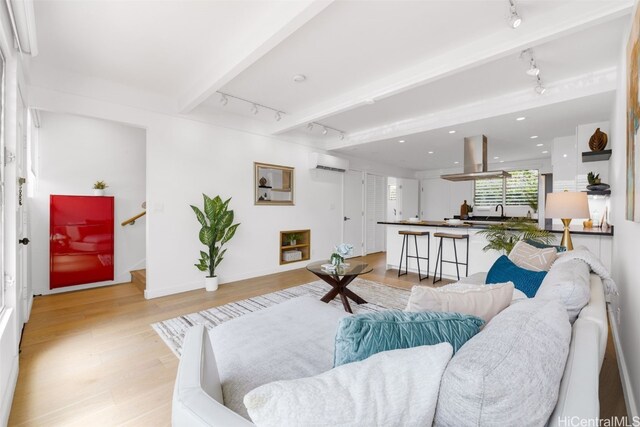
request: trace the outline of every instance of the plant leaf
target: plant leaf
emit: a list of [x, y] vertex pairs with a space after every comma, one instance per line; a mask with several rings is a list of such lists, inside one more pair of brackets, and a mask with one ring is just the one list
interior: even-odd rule
[[207, 224], [206, 219], [204, 215], [201, 210], [197, 207], [192, 205], [190, 205], [195, 214], [197, 218], [197, 219], [203, 227], [208, 225]]
[[225, 244], [226, 243], [234, 236], [237, 229], [240, 224], [240, 223], [233, 225], [226, 230], [226, 233], [222, 239], [221, 244]]
[[200, 231], [199, 237], [201, 242], [206, 246], [209, 247], [213, 244], [216, 236], [214, 232], [215, 231], [210, 228], [212, 227], [202, 227]]
[[197, 270], [203, 271], [203, 272], [207, 270], [207, 266], [204, 266], [200, 264], [193, 264], [199, 269]]
[[204, 212], [206, 216], [209, 220], [211, 224], [212, 227], [215, 222], [216, 218], [216, 206], [215, 199], [211, 199], [207, 196], [203, 194], [204, 200]]
[[202, 260], [206, 262], [207, 261], [209, 260], [209, 256], [206, 252], [202, 251], [200, 251], [201, 256]]

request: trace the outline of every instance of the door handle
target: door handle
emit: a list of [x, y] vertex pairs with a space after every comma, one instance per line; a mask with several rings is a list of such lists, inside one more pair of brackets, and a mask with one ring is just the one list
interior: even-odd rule
[[351, 218], [344, 216], [344, 221], [350, 220]]
[[30, 241], [29, 239], [25, 237], [26, 238], [20, 239], [18, 241], [19, 243], [24, 245], [28, 245]]

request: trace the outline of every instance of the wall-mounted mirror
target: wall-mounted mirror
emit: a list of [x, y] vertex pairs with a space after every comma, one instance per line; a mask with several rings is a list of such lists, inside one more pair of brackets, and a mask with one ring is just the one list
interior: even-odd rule
[[290, 167], [259, 163], [254, 162], [254, 178], [255, 200], [255, 205], [294, 205], [294, 168]]

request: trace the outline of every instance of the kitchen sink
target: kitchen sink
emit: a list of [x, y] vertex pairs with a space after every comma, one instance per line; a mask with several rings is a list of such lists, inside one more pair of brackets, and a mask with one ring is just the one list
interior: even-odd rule
[[[506, 217], [494, 216], [474, 216], [467, 219], [463, 221], [473, 223], [497, 223], [504, 222], [511, 219], [525, 219], [525, 217], [512, 217], [504, 216]], [[459, 215], [455, 215], [453, 219], [460, 219]], [[537, 220], [533, 219], [528, 219], [532, 222], [537, 222]], [[446, 220], [450, 218], [445, 218]]]

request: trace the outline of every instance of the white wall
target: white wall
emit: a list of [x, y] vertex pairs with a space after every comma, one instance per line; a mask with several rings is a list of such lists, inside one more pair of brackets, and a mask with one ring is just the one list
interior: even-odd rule
[[612, 155], [610, 169], [610, 182], [612, 189], [612, 222], [615, 226], [615, 235], [613, 239], [613, 262], [612, 275], [618, 286], [620, 295], [617, 299], [617, 306], [620, 310], [618, 319], [611, 323], [618, 350], [618, 358], [621, 371], [626, 387], [627, 408], [630, 416], [637, 416], [640, 403], [640, 349], [640, 263], [638, 263], [638, 245], [640, 241], [640, 224], [625, 220], [626, 166], [626, 45], [629, 32], [625, 31], [620, 46], [620, 60], [617, 95], [611, 120], [611, 130], [609, 138]]
[[[32, 87], [30, 102], [33, 107], [46, 110], [78, 114], [142, 126], [147, 130], [147, 290], [145, 295], [150, 298], [204, 287], [204, 274], [193, 266], [202, 247], [198, 239], [199, 226], [189, 205], [202, 203], [201, 193], [233, 198], [231, 205], [241, 225], [235, 237], [228, 245], [228, 253], [218, 270], [221, 284], [280, 271], [304, 267], [305, 262], [280, 266], [278, 253], [279, 231], [311, 228], [312, 247], [311, 258], [315, 260], [325, 259], [342, 237], [342, 173], [308, 169], [308, 155], [311, 148], [267, 136], [225, 128], [197, 121], [165, 115], [40, 88]], [[253, 161], [295, 167], [295, 206], [255, 206], [253, 199]]]
[[100, 285], [126, 282], [130, 281], [130, 270], [145, 268], [145, 218], [140, 218], [133, 226], [121, 227], [121, 222], [142, 211], [141, 204], [145, 201], [146, 191], [145, 185], [146, 175], [145, 130], [113, 122], [74, 115], [42, 112], [39, 131], [37, 180], [33, 197], [29, 199], [31, 226], [31, 272], [35, 294], [43, 294], [88, 288], [95, 284], [79, 285], [49, 290], [49, 219], [50, 195], [91, 195], [93, 182], [104, 179], [109, 186], [105, 193], [115, 197], [115, 221], [114, 280], [100, 283]]

